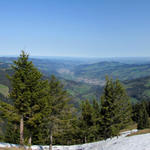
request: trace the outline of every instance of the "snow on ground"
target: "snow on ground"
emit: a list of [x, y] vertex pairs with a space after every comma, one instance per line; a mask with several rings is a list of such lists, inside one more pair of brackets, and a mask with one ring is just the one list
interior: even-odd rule
[[[132, 132], [136, 132], [138, 130], [134, 130], [130, 131], [124, 132], [118, 137], [119, 138], [115, 137], [111, 139], [107, 139], [106, 141], [102, 141], [98, 142], [85, 144], [81, 145], [65, 146], [53, 146], [53, 150], [150, 150], [150, 134], [146, 134], [133, 136], [127, 137], [126, 136]], [[36, 150], [48, 150], [48, 146], [39, 146], [35, 145], [31, 147], [33, 148], [31, 149]], [[0, 147], [11, 147], [15, 146], [14, 144], [0, 143]], [[18, 146], [17, 144], [16, 146]]]

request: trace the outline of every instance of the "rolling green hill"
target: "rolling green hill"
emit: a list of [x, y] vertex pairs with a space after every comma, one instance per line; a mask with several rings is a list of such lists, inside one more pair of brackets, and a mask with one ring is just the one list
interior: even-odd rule
[[[32, 58], [30, 59], [39, 70], [43, 73], [49, 76], [53, 74], [59, 78], [62, 78], [68, 80], [74, 80], [72, 81], [87, 83], [93, 85], [101, 85], [103, 86], [105, 82], [105, 76], [108, 75], [114, 79], [118, 78], [122, 81], [135, 79], [148, 76], [150, 75], [150, 63], [148, 64], [143, 63], [139, 64], [140, 63], [131, 64], [127, 62], [129, 61], [123, 61], [124, 63], [112, 61], [105, 61], [97, 63], [88, 64], [85, 60], [83, 61], [74, 59], [70, 60], [61, 58], [60, 59], [56, 58], [46, 59], [38, 59]], [[9, 68], [11, 62], [17, 58], [14, 58], [0, 57], [0, 68], [4, 70]], [[86, 62], [86, 64], [82, 63]]]
[[[62, 63], [62, 61], [52, 62], [55, 61], [37, 59], [33, 59], [33, 60], [35, 64], [44, 74], [46, 78], [49, 78], [51, 74], [53, 74], [57, 76], [57, 78], [61, 80], [64, 85], [64, 87], [68, 92], [70, 95], [72, 99], [72, 103], [74, 103], [77, 107], [79, 104], [81, 99], [82, 100], [88, 99], [92, 100], [94, 98], [99, 99], [100, 96], [102, 92], [105, 81], [105, 76], [108, 75], [114, 79], [117, 78], [119, 79], [125, 84], [128, 94], [133, 102], [144, 100], [150, 100], [150, 64], [125, 64], [117, 62], [103, 62], [91, 64], [82, 65], [74, 64], [74, 62], [70, 63], [70, 65], [68, 65], [69, 62]], [[11, 74], [12, 72], [10, 69], [10, 63], [9, 58], [5, 59], [6, 63], [2, 62], [1, 64], [0, 62], [0, 94], [7, 96], [8, 92], [8, 86], [10, 89], [10, 83], [6, 76], [7, 74]]]
[[97, 63], [88, 65], [83, 65], [77, 66], [74, 70], [74, 75], [76, 79], [76, 80], [81, 78], [84, 82], [85, 79], [89, 80], [89, 81], [94, 79], [97, 80], [97, 83], [101, 83], [105, 80], [105, 76], [108, 75], [114, 79], [118, 78], [119, 79], [122, 81], [135, 79], [148, 76], [150, 75], [150, 64], [143, 64], [139, 65], [133, 64], [124, 64], [117, 62], [99, 62], [101, 63]]

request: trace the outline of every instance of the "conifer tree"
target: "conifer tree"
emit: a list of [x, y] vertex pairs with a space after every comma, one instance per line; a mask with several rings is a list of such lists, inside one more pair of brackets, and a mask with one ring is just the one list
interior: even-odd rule
[[76, 132], [75, 129], [76, 131], [76, 118], [75, 114], [76, 110], [74, 109], [73, 109], [72, 105], [66, 105], [63, 109], [59, 118], [59, 124], [57, 124], [58, 126], [56, 131], [55, 129], [54, 139], [54, 143], [56, 144], [60, 144], [67, 145], [65, 144], [69, 145], [74, 143], [75, 145], [75, 139], [74, 139], [75, 137], [74, 136]]
[[[48, 86], [47, 85], [47, 81], [41, 80], [41, 76], [42, 77], [40, 72], [36, 71], [35, 73], [32, 73], [30, 82], [31, 86], [30, 88], [30, 92], [31, 98], [30, 96], [31, 101], [28, 112], [26, 113], [25, 124], [30, 133], [29, 138], [29, 145], [31, 145], [32, 141], [32, 137], [37, 131], [41, 125], [44, 117], [44, 112], [47, 106], [47, 90]], [[39, 77], [38, 75], [39, 73]]]
[[[42, 109], [44, 109], [46, 104], [45, 93], [44, 89], [45, 89], [46, 82], [41, 80], [42, 75], [34, 66], [31, 61], [28, 60], [28, 56], [23, 50], [18, 60], [14, 61], [14, 63], [12, 66], [13, 71], [13, 75], [9, 76], [10, 82], [11, 80], [12, 89], [10, 93], [10, 97], [13, 101], [15, 110], [20, 117], [20, 144], [23, 145], [24, 143], [24, 138], [23, 134], [24, 126], [24, 121], [26, 121], [26, 126], [29, 127], [28, 129], [37, 127], [37, 121], [39, 124], [41, 117], [42, 119]], [[31, 134], [30, 136], [30, 144], [31, 142]], [[32, 134], [32, 132], [30, 129], [30, 133]]]
[[138, 102], [138, 103], [132, 105], [132, 120], [136, 122], [137, 124], [138, 120], [139, 112], [141, 103]]
[[9, 121], [8, 121], [5, 127], [5, 134], [4, 138], [5, 142], [9, 143], [18, 144], [19, 142], [19, 126], [18, 125], [20, 124], [16, 123], [13, 123]]
[[113, 80], [106, 77], [106, 85], [104, 89], [104, 92], [101, 98], [101, 115], [102, 119], [101, 126], [101, 133], [103, 138], [105, 139], [119, 134], [119, 130], [129, 123], [131, 120], [131, 103], [130, 105], [129, 99], [125, 91], [125, 90], [118, 80], [114, 81]]
[[137, 128], [140, 129], [149, 128], [150, 126], [149, 117], [147, 112], [146, 107], [144, 102], [142, 102], [139, 109], [138, 116]]
[[93, 111], [93, 127], [92, 128], [94, 129], [92, 129], [94, 137], [94, 141], [100, 139], [99, 131], [101, 127], [101, 120], [100, 107], [99, 103], [95, 100], [97, 99], [93, 99], [93, 105], [92, 103]]
[[81, 107], [81, 115], [80, 120], [81, 124], [82, 136], [84, 143], [88, 142], [92, 139], [91, 138], [93, 139], [94, 137], [93, 133], [94, 127], [93, 129], [94, 125], [93, 114], [94, 113], [92, 105], [90, 104], [88, 100], [84, 101], [86, 102], [82, 102]]
[[6, 119], [10, 122], [14, 123], [18, 123], [19, 121], [19, 115], [18, 115], [16, 110], [13, 105], [0, 101], [0, 116], [2, 119]]
[[49, 82], [48, 94], [47, 105], [48, 106], [46, 111], [45, 120], [45, 121], [47, 125], [47, 131], [49, 135], [48, 135], [50, 143], [49, 145], [49, 149], [52, 150], [53, 139], [53, 135], [57, 132], [58, 132], [59, 128], [58, 125], [62, 123], [62, 119], [64, 118], [64, 110], [68, 107], [68, 103], [70, 99], [67, 93], [63, 88], [63, 85], [59, 82], [53, 74]]
[[113, 83], [114, 85], [114, 90], [115, 104], [116, 114], [115, 112], [116, 117], [114, 119], [115, 123], [119, 125], [119, 127], [118, 125], [119, 129], [121, 129], [125, 127], [131, 122], [132, 112], [132, 107], [130, 102], [129, 97], [128, 97], [124, 87], [123, 86], [120, 82], [121, 81], [117, 80]]
[[101, 127], [101, 134], [102, 134], [101, 136], [105, 139], [106, 139], [113, 136], [115, 133], [114, 129], [115, 129], [114, 127], [113, 118], [115, 115], [115, 108], [114, 106], [115, 100], [113, 96], [114, 92], [113, 81], [108, 79], [107, 77], [106, 79], [106, 85], [104, 91], [104, 93], [101, 98], [101, 114], [102, 118]]
[[12, 70], [13, 68], [14, 74], [10, 77], [9, 75], [10, 82], [11, 80], [12, 90], [10, 94], [10, 98], [13, 99], [15, 110], [16, 108], [17, 112], [20, 116], [20, 144], [23, 145], [24, 143], [23, 131], [24, 129], [24, 117], [27, 111], [28, 111], [30, 101], [29, 103], [28, 99], [29, 101], [28, 94], [28, 86], [27, 88], [25, 81], [26, 83], [26, 79], [28, 76], [28, 74], [33, 67], [32, 62], [28, 62], [28, 54], [27, 56], [23, 50], [22, 53], [18, 59], [17, 61], [14, 61], [14, 65], [12, 65]]
[[100, 116], [100, 106], [98, 102], [97, 103], [96, 99], [93, 99], [92, 105], [94, 113], [95, 118], [99, 118]]
[[7, 142], [14, 143], [18, 144], [19, 137], [18, 133], [19, 133], [18, 127], [19, 123], [19, 118], [20, 118], [15, 109], [13, 105], [7, 103], [2, 101], [0, 101], [0, 116], [3, 121], [4, 121], [5, 129], [5, 135], [2, 137], [4, 137], [4, 141]]

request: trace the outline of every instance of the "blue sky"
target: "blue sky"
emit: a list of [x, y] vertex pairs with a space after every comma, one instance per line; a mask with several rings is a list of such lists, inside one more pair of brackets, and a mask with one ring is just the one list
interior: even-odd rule
[[61, 56], [100, 57], [123, 57], [150, 56], [150, 0], [0, 0], [0, 55], [19, 55], [22, 48], [32, 55], [43, 56]]

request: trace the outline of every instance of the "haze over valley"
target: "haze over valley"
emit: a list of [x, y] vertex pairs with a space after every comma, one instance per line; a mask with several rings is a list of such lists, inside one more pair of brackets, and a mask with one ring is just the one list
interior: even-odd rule
[[[45, 78], [49, 78], [53, 74], [60, 79], [69, 93], [73, 97], [75, 105], [79, 106], [80, 101], [83, 100], [89, 99], [91, 100], [95, 98], [98, 100], [103, 90], [105, 83], [105, 78], [107, 75], [115, 79], [119, 79], [125, 86], [132, 102], [135, 102], [143, 100], [149, 100], [150, 96], [149, 84], [150, 80], [150, 58], [122, 58], [85, 58], [69, 58], [61, 57], [57, 58], [54, 57], [50, 58], [31, 58], [36, 67], [44, 74]], [[1, 74], [0, 79], [1, 88], [0, 86], [1, 92], [5, 97], [8, 92], [8, 86], [10, 89], [10, 84], [7, 78], [6, 79], [6, 74], [11, 74], [10, 68], [12, 61], [16, 59], [15, 57], [0, 57], [0, 68]]]

